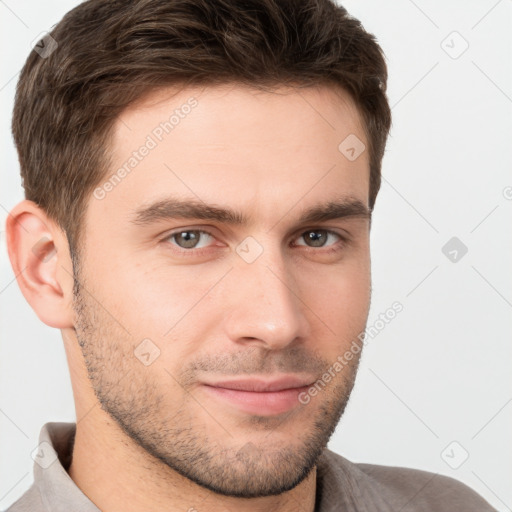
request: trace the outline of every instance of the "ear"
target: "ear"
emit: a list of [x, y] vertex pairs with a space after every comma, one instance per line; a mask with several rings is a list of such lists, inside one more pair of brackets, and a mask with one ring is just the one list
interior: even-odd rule
[[49, 326], [62, 329], [73, 327], [74, 313], [72, 308], [73, 272], [67, 237], [61, 228], [46, 216], [44, 211], [33, 201], [23, 200], [12, 209], [7, 218], [6, 225], [6, 238], [9, 257], [19, 286], [25, 298], [40, 319]]

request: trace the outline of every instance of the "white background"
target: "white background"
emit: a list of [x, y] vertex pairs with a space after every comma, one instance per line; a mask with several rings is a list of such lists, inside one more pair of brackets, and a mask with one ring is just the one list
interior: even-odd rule
[[[373, 297], [368, 326], [396, 300], [405, 308], [367, 344], [351, 403], [328, 447], [353, 461], [412, 467], [455, 477], [475, 489], [500, 511], [512, 511], [512, 389], [511, 385], [512, 233], [512, 4], [511, 0], [428, 0], [349, 0], [342, 4], [377, 37], [386, 54], [389, 68], [389, 95], [394, 124], [383, 165], [383, 183], [376, 205], [372, 228]], [[17, 158], [10, 133], [11, 112], [18, 74], [36, 37], [53, 26], [77, 2], [52, 0], [47, 2], [2, 0], [0, 4], [2, 65], [0, 77], [1, 168], [0, 213], [1, 220], [0, 275], [1, 338], [0, 347], [0, 509], [5, 509], [27, 489], [32, 480], [32, 451], [45, 421], [75, 421], [70, 381], [60, 332], [41, 323], [21, 295], [8, 261], [3, 230], [7, 212], [23, 198]], [[454, 236], [466, 245], [469, 251], [454, 264], [440, 250]], [[450, 468], [461, 463], [466, 452], [470, 455], [457, 469]]]

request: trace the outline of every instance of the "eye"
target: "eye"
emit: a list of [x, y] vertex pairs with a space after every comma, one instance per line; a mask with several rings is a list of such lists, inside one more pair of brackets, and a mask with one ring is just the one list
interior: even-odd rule
[[[296, 244], [299, 245], [305, 245], [309, 247], [316, 248], [322, 248], [326, 246], [326, 242], [331, 238], [331, 240], [333, 236], [338, 238], [338, 240], [344, 241], [345, 239], [339, 234], [330, 230], [322, 229], [314, 229], [303, 232], [298, 239], [303, 239], [307, 244]], [[329, 244], [330, 247], [335, 244]]]
[[171, 240], [175, 241], [178, 246], [183, 249], [197, 249], [205, 247], [204, 242], [203, 245], [199, 243], [202, 236], [203, 242], [206, 237], [206, 243], [208, 240], [208, 238], [213, 239], [213, 236], [207, 232], [202, 230], [181, 230], [167, 236], [164, 240]]

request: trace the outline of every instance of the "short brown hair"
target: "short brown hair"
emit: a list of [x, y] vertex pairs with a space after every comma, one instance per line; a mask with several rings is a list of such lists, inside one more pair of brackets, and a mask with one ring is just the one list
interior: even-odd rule
[[132, 0], [88, 0], [68, 12], [39, 47], [54, 48], [48, 55], [32, 50], [21, 72], [16, 92], [12, 128], [19, 157], [25, 197], [37, 203], [66, 233], [72, 254], [79, 249], [83, 218], [89, 196], [109, 171], [109, 144], [117, 116], [128, 106], [156, 88], [178, 85], [210, 85], [234, 82], [259, 87], [298, 84], [305, 87], [326, 84], [341, 87], [351, 94], [362, 117], [369, 145], [370, 171], [369, 206], [373, 208], [381, 180], [381, 163], [391, 122], [391, 114], [386, 95], [387, 70], [383, 53], [374, 36], [365, 31], [360, 22], [331, 0]]

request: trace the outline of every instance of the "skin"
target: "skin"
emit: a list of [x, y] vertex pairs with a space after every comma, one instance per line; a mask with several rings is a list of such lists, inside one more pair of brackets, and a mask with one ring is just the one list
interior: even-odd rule
[[[7, 222], [9, 255], [22, 292], [43, 323], [61, 329], [67, 355], [76, 408], [77, 430], [69, 476], [100, 509], [107, 512], [159, 510], [176, 511], [314, 511], [317, 460], [339, 421], [352, 390], [360, 355], [356, 355], [311, 401], [280, 414], [249, 414], [207, 392], [202, 383], [238, 376], [267, 378], [285, 373], [319, 379], [365, 328], [370, 304], [371, 286], [369, 241], [370, 223], [367, 217], [348, 217], [305, 225], [297, 223], [303, 209], [343, 198], [356, 199], [368, 207], [369, 163], [367, 150], [351, 162], [337, 147], [351, 133], [368, 145], [360, 116], [348, 94], [325, 86], [297, 90], [284, 88], [268, 93], [234, 85], [158, 91], [124, 111], [114, 127], [111, 172], [121, 167], [158, 124], [193, 96], [198, 104], [134, 169], [101, 200], [91, 196], [87, 206], [83, 246], [75, 279], [65, 233], [32, 202], [24, 200], [12, 210]], [[131, 223], [135, 209], [169, 196], [239, 210], [251, 220], [243, 226], [195, 219], [164, 219], [147, 226]], [[235, 249], [250, 235], [264, 251], [250, 264]], [[146, 366], [133, 353], [145, 338], [160, 350], [156, 359]], [[201, 229], [198, 249], [169, 234]], [[316, 246], [303, 235], [311, 232], [324, 235]]]

